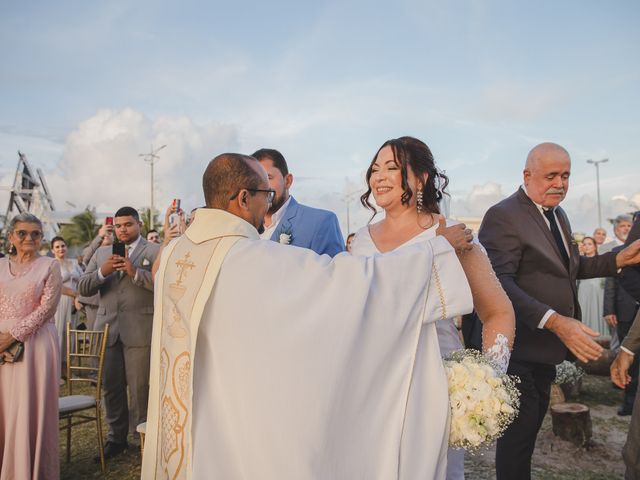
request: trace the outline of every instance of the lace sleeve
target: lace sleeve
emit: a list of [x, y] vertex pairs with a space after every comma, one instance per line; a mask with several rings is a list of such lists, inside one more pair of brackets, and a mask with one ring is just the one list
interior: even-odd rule
[[61, 295], [62, 279], [60, 267], [57, 261], [53, 261], [50, 266], [48, 274], [46, 278], [39, 304], [34, 311], [16, 323], [9, 332], [13, 337], [20, 341], [24, 341], [37, 330], [47, 321], [53, 317]]
[[477, 244], [471, 251], [459, 257], [470, 286], [476, 311], [483, 324], [483, 352], [497, 364], [502, 373], [506, 372], [509, 362], [511, 348], [515, 334], [515, 315], [512, 305], [503, 289], [492, 268], [490, 261]]

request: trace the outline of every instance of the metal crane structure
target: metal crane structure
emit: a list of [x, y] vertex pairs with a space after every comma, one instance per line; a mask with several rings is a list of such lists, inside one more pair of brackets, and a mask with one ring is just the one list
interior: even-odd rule
[[34, 169], [29, 163], [25, 154], [18, 150], [18, 162], [15, 173], [13, 186], [0, 188], [10, 192], [8, 205], [4, 216], [1, 231], [3, 237], [5, 237], [8, 224], [15, 215], [26, 212], [30, 213], [42, 220], [45, 238], [51, 238], [57, 234], [60, 226], [53, 219], [53, 212], [55, 212], [55, 206], [46, 183], [44, 175], [40, 168]]

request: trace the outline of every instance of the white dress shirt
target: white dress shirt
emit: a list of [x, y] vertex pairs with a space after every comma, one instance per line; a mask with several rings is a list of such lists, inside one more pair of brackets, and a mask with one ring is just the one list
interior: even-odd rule
[[[535, 205], [539, 211], [546, 225], [550, 228], [549, 220], [545, 217], [544, 212], [545, 207], [537, 203], [529, 196], [525, 185], [521, 185], [521, 187], [524, 192]], [[550, 316], [556, 313], [553, 309], [549, 309], [544, 315], [538, 325], [538, 329], [543, 329]], [[568, 247], [568, 243], [567, 239], [564, 234], [563, 230], [560, 227], [559, 229], [564, 245], [565, 249], [569, 258], [570, 258], [570, 251]], [[556, 223], [559, 225], [557, 214], [554, 207], [553, 214], [556, 219]]]
[[273, 214], [271, 218], [272, 222], [270, 226], [268, 227], [265, 226], [265, 231], [260, 235], [261, 239], [266, 240], [270, 240], [273, 233], [277, 227], [280, 221], [284, 215], [289, 204], [291, 199], [290, 195], [286, 202]]

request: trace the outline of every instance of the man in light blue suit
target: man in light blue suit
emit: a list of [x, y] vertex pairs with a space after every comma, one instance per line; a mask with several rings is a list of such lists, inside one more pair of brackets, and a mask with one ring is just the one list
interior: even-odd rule
[[326, 253], [331, 257], [344, 250], [344, 241], [336, 215], [332, 212], [299, 204], [293, 197], [289, 195], [289, 190], [293, 182], [293, 175], [289, 172], [287, 164], [282, 154], [275, 149], [259, 149], [252, 156], [260, 162], [267, 172], [270, 186], [276, 192], [271, 206], [265, 217], [265, 230], [260, 236], [265, 239], [310, 249], [321, 255]]

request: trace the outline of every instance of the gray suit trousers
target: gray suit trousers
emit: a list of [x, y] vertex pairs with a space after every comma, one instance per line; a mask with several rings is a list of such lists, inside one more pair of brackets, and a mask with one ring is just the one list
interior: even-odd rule
[[[149, 387], [150, 346], [136, 347], [127, 347], [118, 339], [115, 344], [106, 348], [103, 373], [104, 377], [104, 401], [106, 412], [106, 420], [109, 426], [108, 441], [122, 443], [126, 441], [128, 432], [134, 433], [137, 425], [146, 421]], [[127, 403], [127, 387], [128, 386], [129, 400]]]

